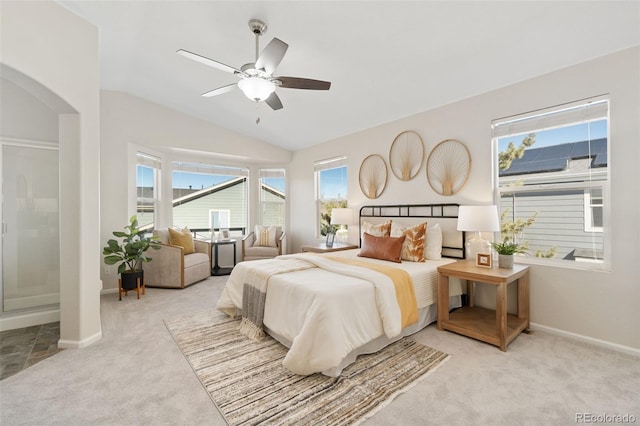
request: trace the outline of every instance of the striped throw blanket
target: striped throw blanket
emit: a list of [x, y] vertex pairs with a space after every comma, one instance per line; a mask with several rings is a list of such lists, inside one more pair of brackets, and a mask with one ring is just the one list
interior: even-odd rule
[[269, 279], [276, 274], [298, 271], [315, 267], [314, 265], [299, 259], [279, 257], [272, 259], [248, 262], [243, 281], [242, 314], [242, 318], [239, 331], [246, 336], [257, 341], [263, 339], [265, 335], [263, 326], [264, 310]]

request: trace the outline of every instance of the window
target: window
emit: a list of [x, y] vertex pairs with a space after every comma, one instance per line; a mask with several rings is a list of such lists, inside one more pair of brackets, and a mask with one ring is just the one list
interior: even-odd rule
[[260, 169], [259, 174], [260, 208], [260, 223], [265, 226], [272, 225], [280, 226], [284, 227], [285, 223], [285, 212], [286, 190], [285, 169]]
[[593, 188], [593, 189], [584, 191], [584, 203], [585, 209], [584, 213], [585, 217], [585, 232], [603, 232], [603, 202], [602, 189]]
[[230, 210], [209, 210], [209, 228], [211, 229], [230, 228]]
[[333, 208], [347, 207], [347, 160], [346, 156], [327, 160], [319, 161], [314, 164], [316, 187], [317, 217], [317, 228], [319, 236], [325, 236], [330, 229], [332, 228], [330, 224], [331, 212]]
[[609, 176], [608, 151], [608, 123], [609, 103], [607, 98], [600, 97], [518, 116], [492, 121], [497, 189], [497, 200], [502, 216], [502, 227], [523, 225], [519, 242], [528, 244], [528, 259], [538, 258], [540, 262], [603, 269], [609, 268], [609, 249], [607, 229]]
[[156, 213], [158, 206], [160, 186], [159, 184], [160, 176], [161, 162], [159, 158], [139, 151], [136, 155], [136, 198], [137, 200], [136, 211], [139, 227], [144, 230], [151, 230], [154, 226]]
[[235, 236], [241, 235], [246, 228], [248, 217], [248, 170], [243, 168], [229, 167], [197, 163], [172, 162], [173, 209], [173, 225], [182, 227], [186, 226], [195, 231], [198, 235], [206, 238], [210, 236], [209, 229], [214, 228], [229, 228]]

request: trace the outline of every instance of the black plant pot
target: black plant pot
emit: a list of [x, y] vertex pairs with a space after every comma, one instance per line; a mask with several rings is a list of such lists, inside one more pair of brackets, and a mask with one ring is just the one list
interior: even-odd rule
[[121, 274], [121, 284], [122, 290], [128, 291], [133, 290], [137, 288], [137, 279], [140, 278], [140, 286], [142, 287], [144, 281], [143, 270], [136, 270], [132, 271], [126, 271]]

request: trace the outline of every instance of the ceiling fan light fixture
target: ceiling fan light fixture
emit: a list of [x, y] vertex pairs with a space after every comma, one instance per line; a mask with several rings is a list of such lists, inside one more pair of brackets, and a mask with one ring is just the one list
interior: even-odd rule
[[269, 80], [257, 77], [250, 77], [242, 79], [238, 82], [238, 86], [247, 97], [248, 98], [255, 101], [263, 101], [269, 97], [276, 89], [276, 85]]

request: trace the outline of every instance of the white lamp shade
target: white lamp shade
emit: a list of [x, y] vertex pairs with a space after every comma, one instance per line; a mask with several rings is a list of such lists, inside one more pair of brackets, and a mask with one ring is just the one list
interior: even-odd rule
[[457, 230], [462, 231], [487, 232], [495, 232], [500, 231], [500, 227], [497, 206], [493, 205], [489, 205], [487, 206], [460, 206], [458, 214]]
[[262, 101], [266, 99], [274, 92], [276, 87], [274, 83], [265, 79], [257, 77], [251, 77], [243, 79], [238, 82], [238, 86], [249, 99], [256, 101]]
[[354, 210], [349, 208], [333, 208], [331, 215], [331, 225], [348, 225], [353, 224], [353, 220]]

